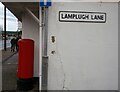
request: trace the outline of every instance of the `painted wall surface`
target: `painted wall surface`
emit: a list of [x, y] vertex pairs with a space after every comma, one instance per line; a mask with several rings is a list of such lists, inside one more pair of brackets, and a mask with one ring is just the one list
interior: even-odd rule
[[[118, 4], [116, 3], [75, 3], [71, 2], [73, 3], [54, 3], [53, 2], [52, 7], [49, 8], [48, 25], [48, 30], [49, 34], [48, 39], [48, 54], [49, 58], [48, 65], [48, 90], [64, 90], [62, 89], [69, 90], [118, 90]], [[72, 22], [59, 22], [59, 11], [74, 11], [95, 12], [102, 12], [106, 13], [106, 23], [94, 23]], [[55, 36], [55, 41], [53, 44], [52, 40], [51, 36]]]
[[34, 77], [38, 77], [39, 75], [39, 24], [26, 12], [27, 13], [23, 14], [22, 21], [22, 38], [25, 38], [34, 40], [35, 44], [34, 45], [34, 54], [35, 52], [34, 57]]

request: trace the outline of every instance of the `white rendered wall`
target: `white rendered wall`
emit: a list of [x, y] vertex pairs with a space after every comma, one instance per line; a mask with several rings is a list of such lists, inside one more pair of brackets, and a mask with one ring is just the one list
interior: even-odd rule
[[[53, 3], [51, 8], [50, 6], [49, 11], [49, 16], [48, 30], [49, 34], [48, 41], [48, 54], [49, 58], [48, 65], [48, 90], [64, 90], [62, 89], [69, 90], [118, 90], [118, 4], [116, 3], [75, 3], [71, 2], [73, 3]], [[59, 22], [59, 16], [58, 18], [59, 11], [75, 11], [96, 12], [105, 12], [107, 17], [106, 18], [106, 23], [96, 23], [64, 22]], [[52, 43], [51, 39], [51, 35], [56, 37], [56, 39], [55, 43]], [[55, 51], [54, 55], [53, 53], [52, 55], [51, 51]]]
[[39, 75], [39, 24], [32, 18], [34, 17], [31, 17], [28, 13], [24, 13], [26, 14], [23, 14], [22, 21], [22, 38], [25, 38], [34, 40], [35, 44], [34, 45], [34, 77], [38, 77]]

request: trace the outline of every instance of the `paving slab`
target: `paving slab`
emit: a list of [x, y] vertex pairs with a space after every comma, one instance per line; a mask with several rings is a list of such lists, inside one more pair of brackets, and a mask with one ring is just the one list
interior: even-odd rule
[[16, 53], [18, 52], [11, 52], [10, 48], [7, 48], [5, 52], [5, 50], [2, 50], [2, 62], [7, 61], [7, 59], [8, 59]]

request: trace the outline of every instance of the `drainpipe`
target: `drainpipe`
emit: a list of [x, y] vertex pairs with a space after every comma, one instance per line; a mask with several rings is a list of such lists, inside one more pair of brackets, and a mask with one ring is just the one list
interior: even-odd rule
[[6, 6], [4, 6], [4, 49], [6, 52]]
[[39, 21], [40, 19], [39, 26], [39, 44], [40, 42], [39, 47], [39, 88], [40, 92], [41, 92], [42, 88], [42, 55], [43, 41], [43, 36], [42, 38], [43, 34], [42, 36], [43, 30], [43, 22], [42, 9], [43, 8], [39, 7]]
[[39, 35], [40, 39], [39, 37], [40, 41], [39, 40], [40, 45], [39, 43], [40, 47], [39, 52], [40, 52], [39, 57], [40, 61], [39, 64], [40, 68], [39, 66], [40, 70], [39, 68], [39, 90], [42, 90], [42, 75], [43, 77], [42, 68], [42, 58], [45, 57], [43, 58], [48, 58], [47, 53], [47, 47], [48, 43], [47, 45], [48, 39], [48, 7], [39, 7], [39, 19], [40, 17], [39, 21], [40, 19], [39, 28], [40, 32], [39, 30]]
[[43, 32], [44, 42], [43, 40], [44, 44], [44, 52], [43, 56], [46, 57], [47, 57], [47, 47], [48, 43], [47, 45], [48, 37], [48, 7], [43, 7], [43, 12], [44, 10], [43, 15], [43, 22], [44, 26], [43, 27]]

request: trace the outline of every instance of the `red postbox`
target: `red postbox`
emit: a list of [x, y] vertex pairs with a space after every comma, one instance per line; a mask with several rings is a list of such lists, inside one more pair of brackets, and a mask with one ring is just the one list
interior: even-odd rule
[[18, 79], [17, 83], [18, 89], [23, 90], [29, 90], [29, 88], [32, 88], [33, 72], [34, 60], [34, 41], [30, 39], [22, 39], [18, 41], [19, 50], [18, 53], [18, 68], [17, 75]]

